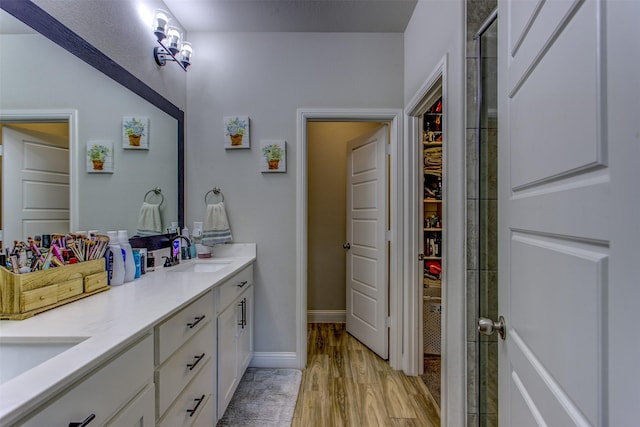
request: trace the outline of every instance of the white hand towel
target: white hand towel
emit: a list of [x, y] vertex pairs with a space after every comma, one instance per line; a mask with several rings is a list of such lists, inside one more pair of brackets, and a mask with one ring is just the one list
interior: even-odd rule
[[162, 226], [160, 212], [160, 205], [143, 202], [138, 217], [138, 225], [137, 236], [147, 236], [162, 233]]
[[206, 215], [203, 227], [202, 244], [205, 246], [212, 246], [216, 244], [228, 242], [232, 240], [232, 236], [226, 212], [223, 201], [218, 203], [207, 205]]

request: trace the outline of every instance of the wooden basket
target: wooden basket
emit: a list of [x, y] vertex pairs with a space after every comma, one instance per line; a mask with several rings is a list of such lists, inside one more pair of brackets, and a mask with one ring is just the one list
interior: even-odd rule
[[4, 268], [0, 268], [0, 319], [19, 320], [25, 319], [39, 313], [92, 295], [109, 289], [104, 258], [23, 274], [15, 274]]

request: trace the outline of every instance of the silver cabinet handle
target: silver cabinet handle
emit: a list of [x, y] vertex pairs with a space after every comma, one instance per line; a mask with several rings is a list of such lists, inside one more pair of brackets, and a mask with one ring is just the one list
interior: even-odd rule
[[190, 329], [193, 328], [199, 324], [206, 316], [204, 315], [197, 317], [194, 318], [195, 321], [193, 322], [187, 323], [187, 325]]
[[69, 427], [86, 427], [89, 423], [95, 419], [96, 415], [92, 413], [93, 414], [91, 414], [81, 422], [71, 422], [69, 423]]
[[200, 398], [196, 398], [193, 400], [197, 402], [195, 406], [191, 409], [186, 410], [187, 414], [188, 412], [191, 418], [195, 413], [200, 405], [203, 401], [205, 397], [204, 393]]
[[479, 333], [487, 336], [491, 336], [496, 330], [499, 334], [501, 339], [504, 340], [506, 335], [506, 322], [503, 316], [499, 316], [497, 323], [490, 319], [482, 317], [478, 318], [478, 329]]
[[194, 369], [200, 361], [204, 358], [205, 354], [206, 353], [202, 353], [202, 354], [198, 356], [194, 356], [194, 362], [186, 365], [189, 369], [190, 371]]
[[243, 286], [247, 285], [248, 281], [240, 281], [242, 282], [238, 282], [236, 285], [240, 288], [245, 287]]

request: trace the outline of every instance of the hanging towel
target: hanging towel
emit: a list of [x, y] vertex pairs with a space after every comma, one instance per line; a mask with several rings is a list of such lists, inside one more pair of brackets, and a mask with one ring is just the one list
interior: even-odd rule
[[143, 202], [138, 217], [138, 225], [137, 236], [147, 236], [162, 233], [162, 228], [160, 212], [160, 205]]
[[203, 227], [202, 244], [205, 246], [212, 246], [216, 244], [228, 242], [232, 240], [232, 236], [226, 212], [223, 201], [218, 203], [207, 205], [207, 208]]

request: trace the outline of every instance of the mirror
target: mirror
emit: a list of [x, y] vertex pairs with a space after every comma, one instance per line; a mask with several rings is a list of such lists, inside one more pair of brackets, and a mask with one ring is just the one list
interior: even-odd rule
[[[1, 14], [2, 32], [10, 32], [8, 22], [22, 22], [37, 31], [29, 30], [30, 34], [1, 34], [0, 77], [0, 121], [50, 121], [68, 123], [70, 159], [70, 231], [94, 229], [101, 230], [126, 229], [132, 237], [138, 230], [138, 215], [145, 197], [153, 205], [162, 199], [149, 191], [160, 187], [164, 201], [161, 206], [163, 233], [172, 221], [177, 221], [182, 227], [184, 215], [183, 204], [184, 113], [178, 108], [35, 5], [26, 1], [0, 3]], [[148, 124], [148, 149], [126, 149], [123, 122], [133, 116], [144, 117]], [[95, 142], [104, 142], [112, 151], [113, 173], [89, 172], [87, 147]], [[20, 239], [27, 237], [22, 230], [7, 230], [3, 217], [4, 240], [9, 241], [11, 235], [20, 235]], [[3, 175], [2, 189], [15, 188], [16, 184]]]

